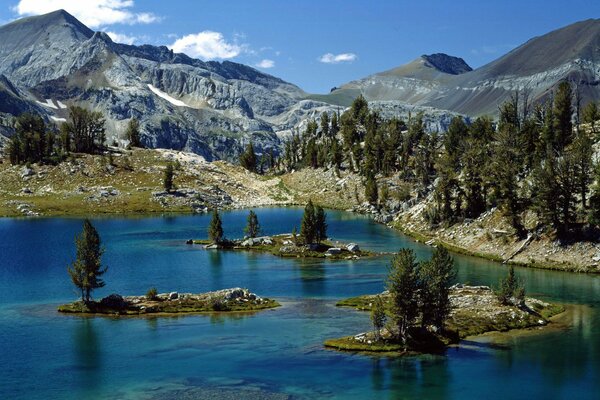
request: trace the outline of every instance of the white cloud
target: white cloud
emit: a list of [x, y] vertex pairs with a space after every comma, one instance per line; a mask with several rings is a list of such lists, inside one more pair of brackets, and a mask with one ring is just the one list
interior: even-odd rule
[[187, 35], [178, 39], [169, 47], [175, 52], [187, 54], [189, 56], [199, 58], [206, 60], [219, 59], [227, 59], [237, 57], [242, 51], [244, 47], [234, 43], [227, 42], [221, 33], [212, 31], [204, 31], [199, 33]]
[[256, 64], [255, 66], [259, 68], [267, 69], [272, 68], [275, 66], [275, 62], [273, 60], [267, 59], [263, 59], [263, 60]]
[[116, 24], [146, 24], [158, 21], [160, 18], [153, 14], [148, 12], [135, 13], [130, 10], [134, 5], [134, 0], [24, 0], [20, 0], [13, 10], [20, 16], [27, 16], [45, 14], [59, 9], [63, 9], [72, 14], [90, 28], [97, 28], [101, 26]]
[[117, 43], [121, 43], [131, 45], [135, 43], [138, 39], [137, 37], [133, 36], [131, 36], [110, 31], [105, 32], [113, 41]]
[[335, 55], [336, 54], [329, 53], [325, 53], [327, 54], [322, 55], [318, 60], [323, 63], [333, 64], [337, 63], [346, 62], [352, 62], [356, 60], [357, 59], [357, 55], [353, 53], [343, 53]]

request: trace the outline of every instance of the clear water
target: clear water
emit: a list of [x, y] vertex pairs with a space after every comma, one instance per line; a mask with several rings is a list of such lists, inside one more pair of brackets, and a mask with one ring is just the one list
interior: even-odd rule
[[[143, 294], [153, 285], [161, 291], [199, 292], [237, 286], [246, 287], [261, 295], [278, 299], [284, 307], [251, 315], [225, 316], [198, 315], [167, 318], [84, 318], [57, 314], [56, 305], [76, 298], [65, 270], [74, 255], [73, 238], [81, 229], [80, 219], [0, 219], [0, 399], [87, 399], [270, 398], [433, 399], [485, 398], [490, 399], [600, 399], [600, 277], [524, 269], [516, 271], [526, 281], [528, 292], [543, 299], [587, 305], [574, 313], [571, 329], [509, 339], [502, 347], [483, 341], [468, 341], [440, 356], [423, 356], [400, 359], [340, 353], [323, 349], [323, 339], [369, 330], [368, 314], [334, 307], [336, 299], [382, 291], [389, 257], [357, 261], [342, 261], [281, 259], [266, 254], [207, 251], [183, 244], [187, 238], [205, 237], [209, 216], [180, 216], [137, 218], [102, 218], [93, 220], [106, 245], [107, 287], [98, 291], [97, 297], [112, 293]], [[329, 211], [330, 237], [380, 251], [395, 251], [403, 247], [413, 248], [421, 258], [430, 255], [430, 249], [366, 218], [342, 212]], [[459, 282], [494, 285], [506, 271], [500, 264], [456, 255]], [[301, 209], [256, 209], [266, 234], [288, 232], [300, 223]], [[232, 211], [222, 216], [227, 237], [241, 236], [247, 211]]]

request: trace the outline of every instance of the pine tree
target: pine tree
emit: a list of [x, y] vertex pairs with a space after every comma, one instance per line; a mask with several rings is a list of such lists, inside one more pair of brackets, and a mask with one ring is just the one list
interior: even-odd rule
[[249, 171], [253, 172], [257, 172], [257, 160], [256, 156], [252, 142], [250, 142], [247, 146], [245, 150], [240, 157], [240, 163], [242, 167]]
[[584, 131], [580, 131], [573, 143], [572, 150], [575, 163], [575, 177], [577, 189], [579, 193], [581, 201], [581, 205], [584, 210], [587, 206], [587, 195], [589, 187], [592, 182], [593, 163], [592, 159], [593, 155], [593, 141], [588, 133]]
[[595, 139], [599, 139], [597, 137], [600, 132], [598, 130], [598, 122], [600, 119], [600, 111], [597, 104], [592, 101], [585, 106], [583, 110], [583, 122], [590, 125], [591, 134]]
[[107, 267], [102, 266], [101, 260], [104, 250], [101, 246], [101, 240], [97, 231], [90, 221], [86, 219], [83, 224], [83, 231], [75, 238], [76, 248], [76, 259], [67, 269], [73, 283], [81, 292], [82, 301], [89, 302], [91, 298], [92, 291], [105, 286], [105, 282], [100, 278], [107, 271]]
[[53, 140], [52, 135], [48, 130], [44, 121], [40, 116], [28, 113], [24, 113], [16, 118], [15, 127], [15, 133], [8, 143], [7, 153], [11, 164], [36, 163], [41, 163], [46, 162], [53, 152]]
[[208, 236], [210, 241], [215, 244], [219, 244], [223, 242], [224, 238], [224, 233], [223, 231], [221, 218], [219, 213], [217, 209], [214, 209], [213, 211], [211, 220], [208, 227]]
[[64, 148], [65, 152], [73, 151], [81, 153], [95, 153], [103, 148], [106, 139], [105, 132], [105, 120], [102, 113], [88, 110], [80, 107], [74, 106], [69, 109], [69, 120], [60, 126], [64, 136], [68, 138], [62, 142], [72, 148]]
[[375, 206], [378, 202], [378, 186], [376, 180], [372, 174], [368, 174], [365, 185], [365, 197], [368, 203]]
[[327, 215], [324, 210], [321, 206], [317, 206], [315, 216], [315, 238], [316, 242], [320, 244], [323, 240], [327, 239], [327, 230], [328, 226], [326, 221]]
[[321, 132], [322, 136], [326, 137], [329, 136], [329, 115], [325, 112], [324, 111], [321, 115], [320, 124]]
[[129, 146], [134, 147], [141, 147], [140, 127], [139, 120], [134, 117], [129, 121], [126, 132], [126, 136], [129, 141]]
[[517, 301], [517, 305], [522, 303], [525, 298], [525, 290], [522, 281], [515, 276], [514, 268], [511, 264], [508, 271], [507, 277], [500, 281], [499, 289], [497, 293], [498, 300], [504, 305], [508, 305], [512, 304], [512, 300], [514, 297]]
[[398, 330], [398, 337], [406, 347], [407, 343], [409, 330], [413, 325], [419, 313], [419, 300], [416, 294], [419, 288], [418, 265], [413, 251], [409, 249], [403, 249], [393, 257], [386, 285], [391, 297], [391, 316]]
[[174, 185], [174, 166], [172, 162], [168, 162], [165, 169], [163, 179], [163, 186], [165, 190], [169, 193], [175, 188]]
[[311, 199], [306, 206], [301, 223], [300, 234], [305, 244], [313, 244], [316, 236], [316, 222], [315, 209]]
[[521, 198], [519, 196], [519, 191], [518, 178], [522, 168], [522, 156], [521, 149], [516, 129], [512, 124], [506, 124], [500, 126], [495, 138], [495, 142], [492, 149], [492, 158], [490, 164], [491, 173], [494, 184], [493, 186], [495, 198], [504, 215], [509, 219], [511, 226], [515, 229], [517, 237], [524, 237], [525, 231], [519, 215], [522, 210]]
[[554, 106], [553, 110], [554, 118], [554, 127], [556, 135], [555, 148], [557, 151], [562, 152], [573, 140], [573, 126], [572, 121], [573, 109], [572, 104], [573, 94], [570, 83], [566, 81], [562, 81], [559, 85], [554, 101]]
[[559, 207], [558, 209], [559, 188], [556, 176], [556, 160], [554, 156], [554, 151], [550, 148], [546, 157], [534, 170], [532, 175], [533, 181], [533, 196], [532, 194], [533, 209], [536, 213], [542, 225], [556, 229], [559, 227]]
[[422, 322], [423, 326], [430, 324], [434, 326], [437, 330], [442, 330], [451, 310], [451, 306], [449, 296], [451, 282], [456, 278], [456, 271], [454, 267], [454, 260], [446, 249], [438, 245], [430, 261], [421, 264], [420, 277], [422, 284], [422, 305], [423, 311]]
[[337, 138], [334, 137], [331, 142], [330, 151], [330, 160], [331, 164], [333, 164], [336, 169], [339, 170], [343, 161], [343, 156], [342, 149], [338, 142]]
[[370, 317], [374, 328], [376, 333], [376, 340], [381, 340], [381, 331], [385, 325], [386, 320], [387, 318], [385, 310], [385, 306], [381, 296], [378, 295], [373, 302]]
[[249, 238], [255, 238], [259, 235], [260, 231], [260, 227], [257, 216], [254, 212], [253, 210], [250, 210], [247, 220], [247, 225], [244, 230], [246, 234]]

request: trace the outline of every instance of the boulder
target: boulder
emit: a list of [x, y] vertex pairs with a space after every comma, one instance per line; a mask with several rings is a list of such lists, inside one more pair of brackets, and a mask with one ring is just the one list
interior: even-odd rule
[[175, 300], [179, 298], [179, 296], [178, 292], [170, 292], [168, 296], [168, 300]]
[[328, 255], [337, 255], [341, 253], [342, 251], [342, 249], [340, 248], [329, 248], [325, 254]]
[[307, 245], [307, 248], [311, 251], [317, 251], [319, 247], [319, 246], [320, 245], [312, 243], [314, 244], [311, 244]]
[[127, 307], [127, 303], [120, 294], [112, 294], [108, 296], [101, 299], [100, 304], [105, 307], [106, 307], [113, 309], [123, 309]]
[[29, 177], [34, 175], [34, 171], [30, 168], [26, 166], [21, 169], [21, 178]]
[[360, 251], [360, 249], [358, 245], [354, 243], [351, 243], [347, 245], [347, 250], [351, 252], [356, 252]]

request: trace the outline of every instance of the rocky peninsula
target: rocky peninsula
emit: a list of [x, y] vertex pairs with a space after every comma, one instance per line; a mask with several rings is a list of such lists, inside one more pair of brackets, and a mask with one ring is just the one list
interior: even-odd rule
[[[462, 339], [491, 332], [505, 332], [517, 329], [527, 329], [531, 330], [543, 328], [552, 324], [551, 318], [565, 311], [563, 306], [528, 297], [520, 304], [516, 303], [507, 305], [502, 304], [492, 289], [487, 286], [471, 286], [456, 284], [450, 290], [451, 311], [443, 332], [430, 332], [418, 327], [412, 328], [407, 346], [395, 339], [394, 328], [390, 323], [378, 335], [374, 332], [365, 332], [350, 336], [325, 341], [325, 347], [337, 350], [373, 353], [387, 353], [399, 355], [407, 355], [423, 353], [437, 353], [442, 351], [449, 345], [458, 343]], [[370, 311], [377, 295], [365, 295], [339, 301], [336, 305], [340, 307], [350, 307], [363, 311]], [[386, 291], [379, 295], [387, 304], [390, 300], [390, 294]]]
[[118, 294], [112, 294], [97, 301], [84, 302], [79, 301], [59, 306], [57, 311], [64, 313], [87, 315], [92, 315], [96, 314], [116, 316], [127, 315], [172, 314], [227, 312], [246, 312], [263, 310], [280, 306], [275, 300], [260, 297], [247, 289], [237, 288], [230, 288], [217, 291], [195, 294], [174, 292], [142, 296], [122, 296]]

